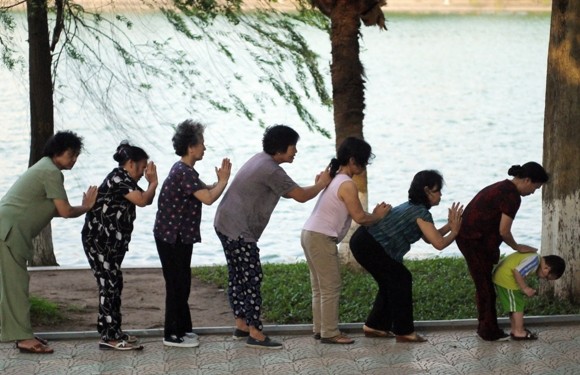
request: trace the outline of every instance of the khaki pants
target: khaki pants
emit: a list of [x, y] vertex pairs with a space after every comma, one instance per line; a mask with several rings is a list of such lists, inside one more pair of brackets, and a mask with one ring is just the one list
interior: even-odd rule
[[341, 279], [337, 246], [336, 239], [320, 233], [303, 230], [301, 236], [301, 243], [309, 266], [312, 292], [313, 332], [320, 333], [322, 338], [331, 338], [341, 333], [338, 328], [339, 316], [339, 301], [341, 289]]
[[29, 275], [27, 269], [27, 263], [26, 259], [10, 248], [6, 242], [0, 240], [0, 341], [4, 342], [10, 341], [30, 339], [34, 337], [31, 325], [30, 318], [29, 285]]

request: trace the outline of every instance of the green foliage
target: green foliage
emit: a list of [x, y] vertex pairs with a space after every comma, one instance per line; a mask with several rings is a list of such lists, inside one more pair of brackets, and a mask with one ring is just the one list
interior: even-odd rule
[[227, 288], [228, 278], [228, 273], [227, 266], [221, 265], [223, 266], [204, 266], [196, 267], [192, 268], [192, 275], [197, 278], [207, 283], [216, 285], [219, 289], [223, 289]]
[[[305, 319], [312, 320], [311, 309], [310, 284], [308, 267], [305, 262], [301, 262], [289, 267], [283, 264], [263, 264], [263, 270], [265, 281], [262, 285], [262, 295], [265, 303], [266, 298], [272, 299], [263, 305], [263, 312], [265, 319], [274, 322], [284, 321], [284, 324], [291, 324], [302, 323]], [[270, 275], [275, 275], [277, 283], [266, 281]], [[280, 288], [279, 285], [284, 285], [288, 287]]]
[[[476, 318], [475, 290], [464, 260], [459, 257], [442, 257], [423, 260], [409, 260], [404, 263], [413, 275], [414, 320], [447, 320]], [[264, 279], [262, 288], [264, 319], [279, 324], [311, 323], [311, 294], [308, 265], [304, 262], [293, 264], [263, 264]], [[340, 305], [340, 321], [345, 322], [363, 322], [371, 308], [378, 289], [372, 277], [367, 272], [358, 272], [342, 268], [342, 289]], [[554, 315], [577, 314], [580, 306], [566, 301], [556, 301], [546, 295], [527, 299], [526, 315]], [[193, 275], [206, 282], [214, 284], [221, 288], [227, 288], [227, 266], [214, 266], [212, 267], [196, 267], [192, 269]]]
[[0, 34], [0, 55], [4, 66], [9, 70], [14, 70], [18, 66], [22, 66], [24, 62], [23, 58], [18, 56], [8, 35], [14, 32], [16, 25], [14, 18], [11, 14], [8, 13], [8, 9], [2, 8], [0, 10], [0, 31], [4, 31], [8, 34]]
[[[120, 13], [111, 8], [102, 12], [88, 9], [72, 1], [65, 1], [62, 8], [57, 8], [53, 2], [49, 2], [49, 29], [53, 29], [52, 35], [59, 36], [53, 52], [53, 84], [56, 104], [68, 100], [88, 102], [121, 131], [132, 121], [139, 127], [141, 121], [128, 115], [132, 109], [139, 115], [141, 107], [147, 105], [155, 94], [169, 90], [182, 96], [172, 100], [182, 104], [187, 111], [195, 113], [207, 113], [207, 106], [218, 111], [231, 113], [264, 126], [263, 116], [268, 114], [272, 106], [283, 104], [293, 107], [301, 121], [310, 129], [330, 138], [330, 132], [319, 125], [310, 108], [323, 106], [330, 109], [332, 103], [323, 74], [320, 70], [318, 57], [296, 28], [301, 25], [329, 31], [327, 19], [311, 8], [307, 1], [300, 1], [296, 12], [280, 12], [268, 6], [269, 0], [260, 1], [264, 8], [251, 11], [241, 11], [242, 0], [174, 0], [169, 4], [155, 0], [144, 0], [139, 4], [150, 8], [152, 13]], [[0, 50], [4, 65], [11, 69], [24, 61], [13, 49], [10, 36], [17, 27], [25, 28], [26, 17], [20, 17], [21, 27], [17, 25], [4, 7], [0, 12], [0, 30], [8, 35], [0, 34]], [[178, 34], [159, 33], [145, 39], [141, 27], [148, 27], [147, 18], [168, 23]], [[250, 95], [239, 87], [248, 87], [248, 79], [254, 79], [262, 86]], [[210, 56], [219, 73], [200, 62], [199, 50], [205, 57]], [[67, 81], [58, 79], [58, 66], [66, 65]], [[238, 63], [252, 59], [251, 73]], [[156, 114], [156, 106], [148, 105], [148, 109]], [[138, 109], [130, 107], [131, 103], [139, 103]], [[267, 102], [261, 98], [271, 96]], [[280, 94], [278, 99], [271, 91]]]
[[414, 312], [416, 320], [442, 320], [472, 318], [476, 317], [476, 310], [474, 300], [475, 290], [465, 262], [462, 258], [444, 257], [418, 261], [414, 260], [404, 262], [407, 267], [413, 275], [413, 288]]
[[[332, 101], [325, 85], [324, 76], [319, 70], [318, 57], [310, 48], [306, 40], [295, 30], [299, 23], [327, 30], [328, 21], [324, 23], [318, 13], [307, 9], [301, 4], [297, 13], [282, 13], [270, 8], [244, 12], [240, 10], [241, 1], [227, 1], [223, 6], [212, 0], [192, 1], [173, 0], [174, 8], [160, 8], [176, 30], [190, 39], [206, 40], [216, 47], [216, 51], [235, 64], [237, 57], [232, 51], [234, 47], [238, 48], [242, 45], [236, 42], [238, 38], [242, 42], [246, 52], [252, 57], [260, 74], [259, 81], [270, 85], [284, 102], [294, 107], [298, 115], [308, 128], [329, 137], [331, 132], [319, 126], [316, 119], [307, 108], [303, 101], [312, 99], [311, 92], [313, 88], [321, 104], [330, 108]], [[247, 104], [241, 105], [242, 99], [230, 92], [229, 97], [232, 109], [250, 120], [256, 119], [257, 115]], [[227, 34], [225, 39], [221, 31], [225, 21], [235, 26], [235, 35]], [[267, 109], [262, 101], [255, 101], [262, 113], [266, 113]], [[279, 73], [295, 70], [291, 80], [287, 74]], [[222, 103], [220, 110], [229, 111], [229, 107]], [[234, 79], [240, 80], [242, 76], [234, 72]]]
[[30, 297], [31, 308], [30, 312], [32, 321], [35, 322], [35, 325], [50, 325], [55, 324], [63, 320], [63, 314], [59, 309], [58, 305], [49, 301], [33, 296]]

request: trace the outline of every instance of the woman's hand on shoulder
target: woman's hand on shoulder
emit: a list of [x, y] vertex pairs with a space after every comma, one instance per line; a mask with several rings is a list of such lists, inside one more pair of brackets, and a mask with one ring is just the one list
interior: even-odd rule
[[325, 188], [332, 180], [332, 178], [330, 174], [330, 164], [325, 170], [317, 174], [315, 178], [315, 184], [318, 185], [322, 186], [322, 188]]
[[83, 197], [81, 205], [86, 211], [87, 212], [93, 207], [96, 201], [98, 190], [97, 186], [90, 186], [84, 194], [83, 192]]
[[377, 204], [373, 210], [372, 215], [376, 217], [378, 221], [379, 220], [386, 216], [390, 211], [392, 209], [392, 205], [388, 204], [384, 202], [380, 202], [382, 203]]
[[458, 202], [454, 202], [448, 211], [448, 221], [451, 232], [456, 235], [458, 234], [461, 226], [462, 221], [462, 217], [464, 206]]
[[518, 244], [516, 247], [516, 251], [522, 253], [527, 253], [538, 252], [538, 249], [531, 246], [522, 244]]

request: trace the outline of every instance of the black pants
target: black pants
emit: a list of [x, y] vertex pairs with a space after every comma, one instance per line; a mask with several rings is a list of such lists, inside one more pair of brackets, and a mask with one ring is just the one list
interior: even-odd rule
[[166, 289], [164, 335], [167, 340], [172, 334], [179, 338], [184, 336], [186, 332], [192, 332], [192, 327], [191, 316], [188, 301], [191, 288], [191, 261], [193, 244], [184, 244], [179, 242], [172, 244], [155, 239], [158, 252], [162, 266]]
[[505, 334], [498, 324], [496, 306], [496, 293], [492, 278], [493, 270], [499, 259], [499, 249], [485, 244], [484, 241], [472, 240], [464, 239], [458, 236], [456, 243], [459, 249], [464, 256], [467, 263], [470, 274], [475, 284], [477, 309], [478, 315], [478, 327], [477, 332], [479, 336], [485, 340], [496, 340]]
[[365, 323], [369, 328], [393, 332], [397, 335], [408, 335], [415, 331], [413, 319], [412, 288], [412, 276], [409, 270], [402, 264], [389, 257], [383, 248], [368, 232], [366, 228], [361, 226], [354, 233], [350, 241], [350, 248], [357, 262], [369, 272], [378, 284], [378, 291], [371, 311]]

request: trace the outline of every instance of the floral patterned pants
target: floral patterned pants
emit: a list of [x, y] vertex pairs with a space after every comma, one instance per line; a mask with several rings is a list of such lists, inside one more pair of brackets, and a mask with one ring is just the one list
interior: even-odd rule
[[216, 232], [223, 246], [228, 268], [228, 294], [229, 302], [235, 317], [244, 319], [249, 326], [253, 326], [262, 331], [263, 326], [260, 320], [262, 301], [260, 290], [263, 277], [259, 254], [259, 249], [256, 242], [247, 242], [241, 237], [235, 240], [228, 237], [216, 230]]

